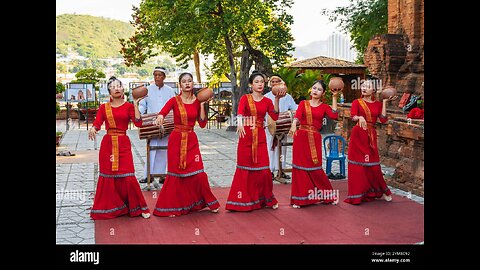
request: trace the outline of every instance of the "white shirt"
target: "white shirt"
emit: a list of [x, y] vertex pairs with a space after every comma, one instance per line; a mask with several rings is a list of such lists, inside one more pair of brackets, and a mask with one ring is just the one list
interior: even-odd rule
[[156, 84], [152, 84], [147, 87], [148, 91], [148, 96], [139, 102], [139, 110], [141, 114], [150, 113], [157, 113], [161, 110], [168, 100], [176, 95], [175, 90], [169, 86], [164, 84], [160, 89]]

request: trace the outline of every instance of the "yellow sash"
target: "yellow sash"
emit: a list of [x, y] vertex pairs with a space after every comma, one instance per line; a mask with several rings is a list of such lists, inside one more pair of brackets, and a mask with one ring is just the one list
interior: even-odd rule
[[[373, 132], [375, 128], [375, 122], [374, 124], [371, 116], [371, 112], [366, 103], [362, 98], [359, 98], [358, 100], [360, 105], [363, 109], [365, 111], [367, 124], [367, 130], [370, 146], [374, 149], [376, 149], [377, 148], [376, 143]], [[359, 125], [359, 124], [360, 123], [356, 124]]]
[[[258, 126], [255, 122], [255, 124], [252, 131], [252, 140], [253, 138], [252, 145], [252, 153], [253, 163], [257, 163], [258, 135]], [[257, 112], [254, 100], [252, 95], [250, 94], [245, 95], [247, 96], [248, 104], [250, 109], [251, 115], [256, 121], [257, 117]]]
[[[313, 163], [315, 164], [319, 163], [317, 152], [314, 139], [314, 132], [316, 132], [316, 129], [311, 128], [309, 129], [303, 129], [307, 131], [309, 144]], [[305, 108], [307, 124], [308, 126], [313, 127], [313, 118], [311, 109], [311, 105], [309, 101], [310, 100], [305, 100], [304, 105], [305, 103]]]
[[[179, 168], [181, 169], [185, 169], [186, 167], [186, 157], [187, 153], [188, 137], [188, 130], [185, 129], [181, 131], [182, 139], [181, 137], [180, 152], [180, 159]], [[181, 119], [181, 124], [184, 126], [188, 126], [188, 120], [187, 113], [180, 95], [175, 96], [179, 110]]]
[[[118, 171], [119, 165], [119, 146], [118, 135], [111, 135], [112, 143], [112, 156], [113, 160], [111, 160], [112, 164], [112, 171]], [[113, 115], [111, 104], [112, 103], [108, 102], [105, 105], [106, 117], [109, 124], [109, 129], [116, 129], [116, 124]]]

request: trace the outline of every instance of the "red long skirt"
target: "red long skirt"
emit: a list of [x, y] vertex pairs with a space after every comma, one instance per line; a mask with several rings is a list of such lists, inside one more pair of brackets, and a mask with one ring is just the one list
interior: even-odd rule
[[[352, 204], [359, 204], [362, 202], [368, 202], [376, 199], [382, 197], [383, 194], [390, 195], [391, 191], [386, 184], [381, 169], [378, 149], [371, 147], [370, 144], [367, 131], [358, 126], [354, 126], [351, 134], [348, 151], [348, 194], [344, 202]], [[376, 140], [377, 135], [375, 130], [373, 130], [373, 136]]]
[[219, 208], [220, 206], [219, 202], [213, 194], [210, 188], [207, 175], [204, 171], [187, 177], [179, 177], [168, 175], [167, 176], [159, 195], [153, 214], [157, 216], [169, 216], [173, 215], [178, 216], [187, 214], [191, 212], [198, 211], [206, 207], [208, 207], [213, 210]]
[[265, 129], [258, 128], [258, 139], [257, 162], [253, 164], [252, 147], [252, 128], [245, 128], [246, 133], [245, 136], [239, 139], [237, 147], [237, 167], [233, 179], [226, 205], [226, 210], [239, 211], [250, 211], [264, 207], [271, 207], [278, 203], [273, 193], [273, 184], [271, 172], [269, 166], [269, 160], [266, 140]]
[[132, 217], [141, 215], [141, 213], [150, 213], [138, 182], [134, 174], [133, 156], [131, 150], [131, 143], [128, 136], [118, 136], [119, 146], [119, 166], [118, 171], [112, 171], [112, 163], [110, 160], [112, 153], [112, 141], [111, 136], [107, 134], [103, 137], [100, 148], [99, 155], [99, 169], [100, 173], [95, 194], [94, 203], [90, 215], [92, 219], [108, 219], [127, 214]]
[[268, 162], [267, 164], [267, 169], [257, 170], [252, 170], [242, 169], [237, 167], [227, 201], [226, 206], [226, 210], [239, 211], [250, 211], [262, 208], [263, 207], [271, 207], [278, 203], [273, 193], [273, 185], [271, 173], [268, 167]]
[[90, 215], [93, 220], [116, 218], [115, 217], [127, 214], [132, 217], [138, 216], [142, 213], [150, 213], [137, 180], [135, 176], [129, 176], [118, 178], [104, 177], [100, 175], [98, 182], [93, 205]]
[[319, 163], [315, 164], [313, 162], [308, 137], [308, 132], [304, 130], [298, 130], [294, 138], [292, 150], [292, 160], [293, 166], [292, 171], [291, 204], [302, 206], [313, 204], [320, 202], [327, 203], [331, 203], [338, 200], [338, 192], [334, 191], [329, 179], [323, 170], [322, 165], [322, 135], [318, 132], [314, 132], [314, 138], [316, 151]]

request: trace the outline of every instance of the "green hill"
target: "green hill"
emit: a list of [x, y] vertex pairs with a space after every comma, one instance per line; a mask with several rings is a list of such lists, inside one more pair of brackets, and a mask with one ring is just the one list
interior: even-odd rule
[[134, 34], [134, 28], [128, 23], [111, 19], [86, 15], [63, 14], [56, 17], [56, 52], [65, 55], [68, 53], [68, 48], [82, 56], [90, 58], [121, 57], [119, 51], [121, 47], [118, 38], [128, 38]]

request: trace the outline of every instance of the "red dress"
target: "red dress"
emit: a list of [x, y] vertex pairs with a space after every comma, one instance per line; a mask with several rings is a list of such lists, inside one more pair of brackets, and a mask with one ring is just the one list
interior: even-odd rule
[[93, 125], [99, 131], [104, 121], [107, 132], [104, 136], [101, 143], [99, 154], [99, 168], [100, 172], [95, 195], [94, 202], [90, 215], [92, 219], [107, 219], [116, 217], [127, 214], [131, 216], [138, 216], [142, 213], [149, 213], [149, 211], [138, 182], [135, 176], [133, 158], [131, 150], [131, 143], [126, 133], [129, 121], [132, 120], [137, 127], [141, 127], [142, 121], [135, 119], [135, 110], [133, 104], [126, 102], [118, 107], [111, 107], [110, 103], [102, 104], [100, 107]]
[[367, 202], [382, 197], [383, 194], [390, 195], [391, 193], [385, 182], [381, 169], [379, 155], [377, 145], [377, 134], [375, 128], [375, 124], [378, 118], [381, 123], [385, 123], [388, 119], [381, 115], [382, 107], [382, 102], [377, 101], [371, 102], [365, 102], [362, 98], [352, 101], [351, 113], [351, 117], [358, 116], [363, 116], [367, 122], [367, 130], [362, 129], [358, 123], [352, 129], [348, 150], [348, 194], [344, 202], [355, 204], [359, 204], [362, 202]]
[[273, 185], [269, 162], [265, 131], [263, 127], [263, 120], [267, 112], [271, 116], [273, 120], [277, 120], [279, 115], [274, 109], [274, 105], [270, 99], [265, 97], [258, 101], [254, 101], [252, 94], [246, 94], [241, 97], [239, 103], [237, 116], [242, 116], [244, 128], [246, 134], [243, 138], [239, 138], [237, 149], [237, 166], [232, 183], [226, 205], [226, 210], [243, 211], [251, 211], [266, 206], [270, 207], [278, 203], [273, 194]]
[[184, 104], [179, 95], [170, 99], [165, 105], [159, 113], [165, 117], [173, 108], [174, 120], [174, 128], [169, 137], [167, 154], [168, 158], [168, 170], [166, 178], [158, 198], [153, 214], [157, 216], [183, 215], [191, 212], [200, 210], [208, 206], [212, 210], [220, 207], [219, 202], [213, 194], [210, 188], [207, 174], [205, 173], [197, 137], [193, 129], [197, 120], [201, 128], [206, 127], [207, 119], [202, 120], [199, 118], [200, 110], [200, 103], [197, 99], [191, 104]]
[[311, 106], [309, 100], [301, 101], [296, 112], [295, 117], [300, 121], [300, 127], [294, 137], [292, 152], [292, 175], [291, 198], [291, 203], [300, 206], [314, 204], [321, 201], [326, 203], [330, 203], [336, 200], [338, 194], [334, 193], [332, 186], [322, 167], [322, 138], [320, 131], [323, 123], [323, 119], [325, 115], [332, 119], [338, 119], [338, 113], [333, 111], [329, 105], [323, 103], [315, 107]]

